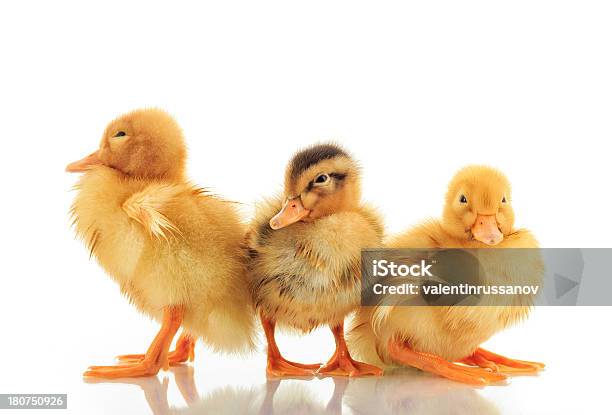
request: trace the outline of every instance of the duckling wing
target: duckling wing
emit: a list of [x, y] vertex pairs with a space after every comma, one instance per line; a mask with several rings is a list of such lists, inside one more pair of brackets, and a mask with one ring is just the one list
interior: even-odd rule
[[168, 238], [176, 235], [180, 235], [180, 230], [162, 213], [167, 206], [171, 204], [186, 190], [184, 184], [165, 184], [162, 183], [149, 185], [143, 190], [134, 194], [123, 203], [122, 208], [130, 218], [141, 224], [150, 236], [155, 238], [168, 240]]

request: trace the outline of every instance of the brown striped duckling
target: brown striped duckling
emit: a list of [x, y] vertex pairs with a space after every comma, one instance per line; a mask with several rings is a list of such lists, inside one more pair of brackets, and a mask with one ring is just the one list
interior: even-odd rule
[[[250, 264], [252, 294], [265, 332], [267, 343], [267, 372], [269, 376], [307, 376], [315, 373], [346, 376], [378, 375], [382, 373], [378, 367], [353, 360], [344, 339], [344, 318], [357, 308], [360, 302], [360, 255], [362, 247], [380, 247], [383, 227], [379, 214], [361, 201], [360, 170], [357, 164], [345, 150], [335, 144], [319, 144], [297, 152], [288, 164], [285, 176], [284, 195], [267, 201], [259, 206], [249, 232]], [[282, 357], [275, 340], [275, 329], [277, 325], [307, 333], [323, 325], [329, 326], [335, 338], [336, 351], [326, 365], [294, 363]]]

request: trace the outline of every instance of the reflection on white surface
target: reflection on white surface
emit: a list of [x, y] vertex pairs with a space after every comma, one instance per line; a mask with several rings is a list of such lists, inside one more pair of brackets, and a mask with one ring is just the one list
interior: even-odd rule
[[348, 407], [354, 409], [354, 413], [407, 414], [480, 414], [485, 415], [500, 414], [499, 409], [488, 399], [482, 396], [479, 390], [473, 387], [453, 382], [443, 379], [406, 371], [399, 371], [378, 379], [357, 379], [351, 383], [350, 391], [345, 395], [345, 401]]
[[[606, 356], [612, 344], [603, 324], [584, 324], [609, 320], [611, 310], [607, 308], [550, 307], [537, 309], [527, 325], [501, 333], [485, 346], [499, 353], [546, 362], [547, 368], [539, 376], [511, 378], [506, 385], [477, 388], [459, 384], [414, 370], [389, 371], [381, 378], [336, 379], [330, 378], [267, 380], [265, 374], [266, 357], [262, 346], [250, 356], [226, 356], [214, 353], [198, 343], [195, 362], [149, 378], [114, 381], [84, 381], [81, 374], [90, 364], [112, 364], [114, 355], [143, 351], [158, 325], [135, 314], [114, 295], [103, 298], [89, 298], [90, 303], [110, 302], [112, 306], [82, 307], [89, 323], [81, 325], [50, 326], [36, 333], [38, 341], [28, 341], [25, 333], [2, 338], [3, 374], [0, 378], [0, 393], [68, 393], [68, 410], [61, 413], [78, 415], [211, 414], [405, 414], [574, 414], [588, 409], [609, 407], [609, 383], [605, 378], [612, 369]], [[279, 335], [279, 343], [288, 358], [298, 361], [321, 361], [333, 354], [333, 340], [328, 330], [318, 330], [306, 336]], [[585, 349], [596, 363], [583, 359]], [[18, 415], [41, 412], [19, 410]], [[75, 320], [68, 316], [66, 322]]]
[[132, 395], [140, 395], [153, 415], [186, 414], [255, 414], [259, 415], [310, 414], [424, 414], [441, 413], [494, 415], [500, 413], [496, 406], [472, 387], [429, 376], [423, 376], [411, 371], [400, 371], [381, 378], [332, 378], [333, 393], [326, 402], [322, 401], [311, 384], [319, 380], [271, 380], [252, 387], [238, 387], [224, 386], [200, 395], [197, 390], [193, 366], [181, 366], [171, 369], [174, 381], [183, 401], [181, 405], [171, 407], [168, 396], [169, 377], [156, 377], [116, 380], [86, 380], [90, 384], [108, 383], [139, 386], [143, 394], [132, 388]]

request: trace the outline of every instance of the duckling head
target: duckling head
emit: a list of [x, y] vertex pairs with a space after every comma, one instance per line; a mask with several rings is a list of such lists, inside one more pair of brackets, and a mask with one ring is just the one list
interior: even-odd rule
[[128, 176], [152, 179], [167, 179], [182, 178], [184, 174], [186, 158], [186, 148], [182, 131], [174, 119], [165, 111], [158, 109], [139, 109], [123, 115], [111, 122], [106, 128], [100, 143], [99, 149], [88, 156], [67, 166], [66, 171], [71, 172], [83, 172], [95, 166], [102, 165], [115, 169]]
[[443, 215], [442, 225], [445, 230], [457, 238], [474, 239], [491, 246], [499, 244], [512, 230], [514, 222], [514, 214], [511, 204], [511, 189], [509, 181], [503, 173], [496, 169], [486, 166], [475, 165], [465, 167], [458, 172], [451, 181], [448, 187]]
[[284, 195], [286, 199], [282, 208], [270, 221], [271, 228], [276, 230], [290, 225], [298, 221], [309, 222], [339, 212], [353, 210], [359, 203], [361, 198], [360, 177], [359, 166], [344, 149], [337, 145], [327, 143], [312, 146], [297, 152], [290, 161], [287, 167], [285, 175]]

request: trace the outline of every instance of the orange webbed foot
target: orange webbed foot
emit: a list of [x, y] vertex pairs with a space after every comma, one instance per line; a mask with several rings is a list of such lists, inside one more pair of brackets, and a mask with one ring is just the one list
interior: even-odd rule
[[266, 372], [268, 377], [276, 378], [279, 377], [312, 377], [321, 364], [303, 364], [290, 361], [282, 357], [275, 340], [275, 328], [276, 324], [274, 320], [267, 317], [262, 313], [261, 320], [268, 345], [267, 362]]
[[169, 368], [168, 355], [168, 351], [173, 339], [181, 324], [183, 315], [183, 308], [179, 306], [169, 306], [164, 309], [162, 325], [157, 335], [151, 344], [145, 355], [140, 356], [138, 355], [131, 355], [134, 360], [138, 356], [138, 360], [114, 366], [91, 366], [82, 376], [110, 379], [151, 376], [156, 375], [163, 366], [164, 370]]
[[336, 343], [336, 349], [330, 360], [322, 367], [317, 372], [316, 374], [334, 376], [347, 376], [351, 377], [366, 376], [381, 376], [383, 372], [382, 369], [372, 365], [354, 360], [351, 356], [344, 337], [344, 324], [342, 321], [340, 324], [330, 327]]
[[495, 372], [511, 374], [533, 374], [538, 372], [546, 367], [543, 363], [512, 359], [499, 355], [481, 348], [478, 348], [472, 355], [462, 360], [462, 362], [488, 368]]
[[[189, 361], [190, 362], [194, 361], [195, 355], [195, 340], [190, 334], [183, 333], [177, 341], [175, 350], [169, 353], [167, 358], [169, 366], [176, 366]], [[142, 354], [127, 354], [117, 356], [118, 360], [124, 363], [137, 363], [143, 361], [146, 355]]]
[[454, 381], [478, 386], [482, 386], [503, 381], [507, 379], [506, 375], [475, 367], [464, 366], [450, 362], [438, 356], [432, 354], [414, 351], [402, 341], [390, 340], [388, 344], [388, 350], [392, 359], [398, 363], [420, 369], [424, 371], [436, 374]]
[[281, 357], [269, 357], [266, 372], [269, 377], [310, 377], [314, 376], [316, 370], [321, 367], [321, 364], [303, 364], [289, 361]]
[[383, 370], [373, 365], [354, 360], [348, 353], [333, 355], [332, 359], [319, 369], [316, 373], [321, 375], [336, 376], [347, 376], [351, 377], [366, 376], [382, 376]]
[[90, 366], [88, 370], [82, 375], [85, 377], [93, 377], [111, 379], [134, 377], [153, 376], [157, 374], [161, 368], [161, 364], [147, 361], [141, 361], [143, 362], [112, 366]]

